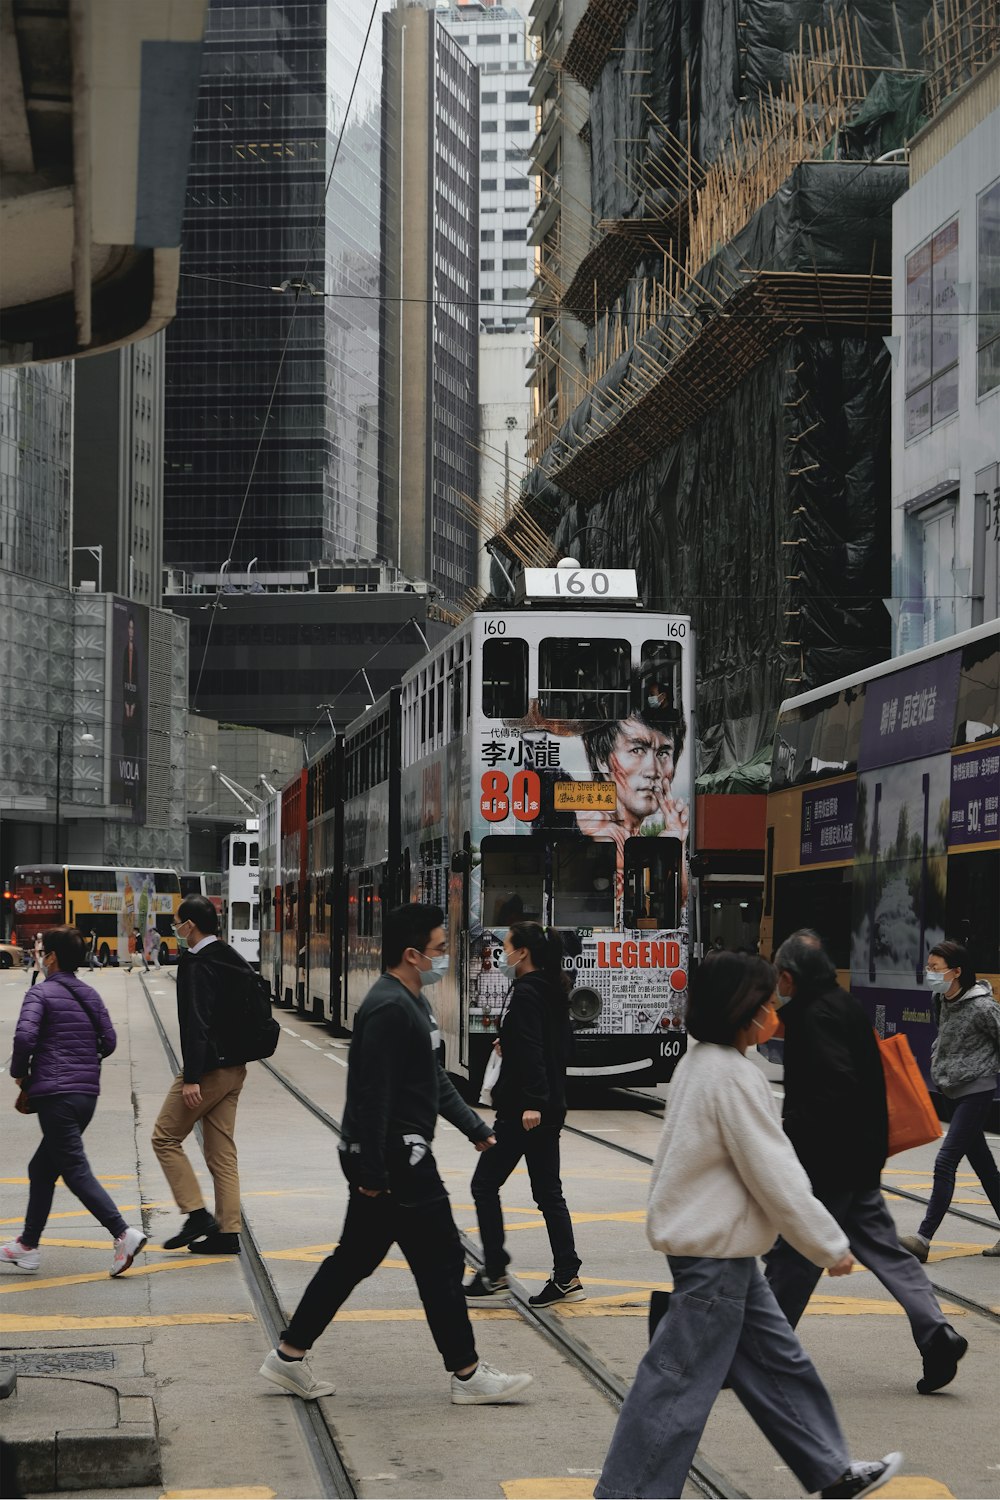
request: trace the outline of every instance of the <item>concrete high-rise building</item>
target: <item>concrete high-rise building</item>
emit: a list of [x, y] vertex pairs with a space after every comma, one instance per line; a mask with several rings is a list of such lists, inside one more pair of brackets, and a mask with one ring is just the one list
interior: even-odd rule
[[385, 502], [387, 552], [410, 577], [428, 579], [448, 601], [458, 602], [476, 582], [478, 535], [470, 500], [477, 492], [477, 316], [479, 87], [475, 66], [433, 10], [411, 6], [394, 9], [385, 18], [385, 62], [387, 85], [383, 305], [384, 327], [385, 475], [398, 477]]
[[528, 168], [535, 129], [535, 112], [530, 105], [530, 80], [533, 64], [529, 57], [526, 21], [518, 7], [475, 0], [461, 2], [446, 10], [437, 9], [438, 18], [479, 69], [480, 135], [479, 170], [479, 325], [482, 332], [530, 330], [530, 289], [533, 278], [533, 255], [528, 246], [528, 222], [535, 203]]
[[[329, 557], [371, 557], [379, 550], [379, 303], [382, 244], [382, 44], [377, 21], [366, 41], [367, 9], [349, 0], [240, 7], [212, 0], [206, 31], [202, 79], [184, 217], [178, 314], [167, 335], [165, 557], [167, 566], [194, 572], [219, 570], [232, 551], [234, 564], [258, 557], [260, 568], [300, 570]], [[335, 152], [336, 166], [323, 199]]]
[[77, 585], [88, 579], [102, 589], [154, 607], [162, 602], [164, 355], [163, 332], [124, 348], [80, 361], [76, 368], [76, 415], [74, 435], [74, 510], [72, 579]]

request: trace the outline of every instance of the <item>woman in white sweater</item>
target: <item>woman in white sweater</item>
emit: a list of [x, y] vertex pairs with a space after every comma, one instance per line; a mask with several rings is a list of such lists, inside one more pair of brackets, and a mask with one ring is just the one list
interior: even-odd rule
[[674, 1290], [621, 1412], [594, 1497], [679, 1497], [707, 1419], [723, 1383], [728, 1384], [807, 1491], [835, 1498], [868, 1495], [899, 1469], [902, 1455], [852, 1465], [828, 1392], [777, 1304], [756, 1262], [780, 1235], [832, 1275], [848, 1275], [853, 1264], [845, 1234], [812, 1194], [809, 1181], [782, 1129], [778, 1109], [763, 1074], [745, 1055], [749, 1046], [773, 1033], [775, 974], [761, 958], [720, 952], [705, 958], [691, 986], [687, 1020], [688, 1035], [697, 1040], [674, 1074], [650, 1184], [647, 1231], [651, 1244], [668, 1255]]

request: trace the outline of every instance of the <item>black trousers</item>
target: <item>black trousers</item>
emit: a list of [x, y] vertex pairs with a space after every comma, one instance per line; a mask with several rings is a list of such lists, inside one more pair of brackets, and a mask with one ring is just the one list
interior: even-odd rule
[[430, 1152], [396, 1189], [373, 1198], [365, 1196], [353, 1185], [339, 1245], [321, 1264], [306, 1289], [282, 1338], [294, 1348], [310, 1349], [356, 1286], [378, 1268], [394, 1242], [399, 1246], [415, 1278], [431, 1334], [448, 1371], [462, 1370], [478, 1362], [475, 1342], [462, 1287], [464, 1256], [447, 1193]]
[[42, 1132], [42, 1141], [28, 1165], [29, 1201], [21, 1240], [26, 1246], [38, 1247], [50, 1212], [56, 1183], [59, 1177], [90, 1213], [117, 1239], [128, 1227], [116, 1205], [94, 1176], [84, 1149], [82, 1136], [93, 1117], [97, 1103], [97, 1095], [67, 1093], [41, 1097], [38, 1101], [38, 1117]]
[[493, 1128], [497, 1144], [481, 1155], [471, 1185], [483, 1248], [486, 1275], [494, 1279], [502, 1275], [511, 1258], [504, 1249], [504, 1226], [499, 1190], [523, 1158], [527, 1169], [534, 1200], [543, 1216], [552, 1252], [554, 1280], [564, 1284], [578, 1274], [581, 1263], [576, 1251], [572, 1223], [563, 1193], [560, 1175], [559, 1129], [541, 1125], [527, 1132], [518, 1120], [509, 1120], [498, 1117]]

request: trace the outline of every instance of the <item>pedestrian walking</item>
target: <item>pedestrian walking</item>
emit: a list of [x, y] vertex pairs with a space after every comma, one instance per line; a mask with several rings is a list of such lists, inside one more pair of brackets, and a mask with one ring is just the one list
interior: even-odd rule
[[114, 1202], [93, 1175], [81, 1139], [95, 1112], [100, 1089], [101, 1061], [117, 1047], [115, 1030], [99, 993], [76, 976], [84, 957], [82, 937], [76, 928], [62, 926], [48, 929], [41, 938], [45, 978], [25, 996], [15, 1031], [10, 1069], [15, 1082], [28, 1094], [28, 1112], [37, 1112], [43, 1139], [28, 1165], [29, 1195], [23, 1230], [18, 1238], [0, 1247], [0, 1264], [24, 1273], [36, 1273], [40, 1264], [39, 1246], [51, 1209], [55, 1186], [59, 1178], [111, 1235], [113, 1242], [111, 1277], [121, 1276], [147, 1242], [142, 1229], [128, 1226]]
[[511, 1400], [532, 1382], [529, 1374], [506, 1374], [479, 1360], [462, 1286], [464, 1258], [450, 1203], [430, 1147], [439, 1113], [483, 1151], [496, 1147], [490, 1128], [465, 1104], [439, 1062], [440, 1033], [423, 990], [447, 973], [448, 961], [443, 911], [435, 905], [409, 904], [390, 912], [384, 926], [385, 971], [360, 1006], [353, 1034], [339, 1156], [349, 1187], [349, 1202], [339, 1245], [314, 1274], [277, 1346], [265, 1359], [259, 1373], [276, 1385], [308, 1400], [334, 1394], [333, 1384], [315, 1378], [304, 1358], [356, 1286], [376, 1270], [395, 1241], [414, 1275], [432, 1337], [451, 1376], [451, 1401], [455, 1404], [493, 1404]]
[[[1000, 1011], [988, 982], [977, 981], [968, 951], [957, 942], [945, 941], [930, 949], [925, 978], [933, 993], [933, 1009], [938, 1031], [931, 1050], [931, 1076], [946, 1101], [949, 1128], [935, 1160], [931, 1197], [917, 1233], [900, 1241], [921, 1262], [926, 1262], [931, 1241], [952, 1201], [957, 1169], [964, 1156], [974, 1170], [995, 1213], [1000, 1219], [1000, 1171], [984, 1134], [1000, 1070]], [[982, 1254], [1000, 1258], [1000, 1239]]]
[[[187, 1248], [195, 1254], [239, 1254], [241, 1222], [238, 1162], [234, 1134], [238, 1101], [246, 1078], [245, 1051], [241, 1050], [240, 1001], [254, 972], [236, 950], [218, 938], [218, 913], [208, 898], [198, 894], [186, 897], [179, 905], [173, 931], [188, 944], [179, 959], [177, 971], [177, 1003], [183, 1066], [166, 1097], [152, 1132], [152, 1144], [177, 1205], [186, 1216], [179, 1233], [163, 1241], [165, 1249]], [[198, 1120], [202, 1123], [205, 1160], [214, 1185], [214, 1215], [208, 1210], [197, 1178], [182, 1146]]]
[[158, 931], [155, 926], [149, 928], [145, 934], [144, 953], [146, 958], [147, 972], [152, 968], [159, 970], [161, 966], [159, 954], [160, 938]]
[[132, 952], [140, 958], [143, 966], [143, 971], [147, 973], [151, 970], [148, 955], [148, 934], [143, 934], [139, 928], [134, 928], [132, 944], [130, 945]]
[[709, 952], [691, 983], [687, 1022], [688, 1036], [697, 1039], [674, 1073], [651, 1177], [646, 1230], [652, 1246], [666, 1252], [674, 1283], [667, 1311], [658, 1323], [619, 1417], [594, 1497], [680, 1497], [701, 1435], [722, 1384], [726, 1382], [805, 1489], [831, 1498], [871, 1494], [897, 1472], [903, 1458], [895, 1452], [876, 1462], [851, 1462], [832, 1402], [812, 1363], [778, 1307], [755, 1262], [780, 1231], [830, 1275], [847, 1275], [853, 1264], [845, 1234], [809, 1190], [808, 1180], [781, 1128], [777, 1107], [764, 1077], [745, 1052], [773, 1029], [774, 970], [764, 959], [748, 955]]
[[84, 939], [85, 955], [88, 967], [91, 971], [98, 967], [97, 952], [97, 936], [95, 931], [92, 927], [88, 931]]
[[535, 922], [515, 921], [505, 936], [499, 969], [514, 981], [498, 1027], [497, 1047], [502, 1062], [499, 1077], [492, 1087], [492, 1100], [497, 1112], [494, 1129], [497, 1144], [481, 1156], [471, 1183], [483, 1249], [484, 1271], [476, 1273], [464, 1289], [467, 1302], [484, 1303], [508, 1296], [506, 1269], [511, 1257], [505, 1251], [500, 1189], [523, 1158], [536, 1205], [542, 1213], [553, 1256], [553, 1273], [543, 1289], [528, 1301], [537, 1308], [586, 1298], [578, 1275], [581, 1264], [560, 1179], [560, 1133], [566, 1114], [566, 1070], [571, 1054], [573, 1037], [568, 1007], [568, 984], [562, 966], [562, 941]]
[[37, 932], [33, 944], [31, 964], [31, 978], [29, 982], [29, 988], [34, 986], [37, 982], [46, 980], [47, 974], [44, 962], [43, 941], [43, 936], [42, 932]]
[[[775, 953], [781, 1018], [784, 1025], [784, 1128], [817, 1196], [847, 1235], [853, 1255], [878, 1278], [906, 1313], [924, 1368], [916, 1389], [926, 1395], [952, 1382], [969, 1344], [948, 1322], [920, 1265], [900, 1242], [894, 1222], [881, 1194], [881, 1175], [888, 1152], [888, 1122], [884, 1075], [875, 1033], [860, 1003], [838, 986], [834, 966], [816, 933], [803, 929], [786, 940]], [[774, 1295], [793, 1328], [802, 1315], [821, 1273], [783, 1236], [766, 1256], [766, 1275]]]

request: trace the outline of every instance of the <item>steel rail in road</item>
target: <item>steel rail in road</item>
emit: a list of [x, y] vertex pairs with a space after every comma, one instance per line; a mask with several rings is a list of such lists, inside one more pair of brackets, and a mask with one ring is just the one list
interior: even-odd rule
[[[358, 1493], [339, 1449], [336, 1437], [318, 1402], [296, 1398], [293, 1405], [318, 1476], [324, 1485], [323, 1494], [335, 1500], [355, 1500]], [[257, 1315], [275, 1348], [287, 1321], [275, 1286], [251, 1227], [244, 1206], [241, 1201], [243, 1254], [239, 1257]], [[143, 976], [139, 976], [146, 999], [172, 1070], [175, 1074], [181, 1071], [179, 1061]], [[194, 1128], [200, 1142], [204, 1136], [199, 1124]]]
[[[510, 1297], [516, 1310], [535, 1332], [552, 1344], [599, 1392], [617, 1411], [623, 1402], [629, 1388], [581, 1342], [566, 1330], [559, 1319], [546, 1312], [530, 1306], [526, 1292], [511, 1280]], [[689, 1473], [690, 1482], [706, 1500], [747, 1500], [746, 1494], [712, 1465], [698, 1452]], [[318, 1104], [298, 1085], [269, 1060], [263, 1060], [261, 1066], [319, 1121], [339, 1137], [341, 1133], [340, 1122]], [[467, 1236], [460, 1233], [463, 1250], [470, 1262], [481, 1268], [483, 1263], [479, 1246]]]

